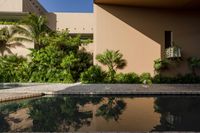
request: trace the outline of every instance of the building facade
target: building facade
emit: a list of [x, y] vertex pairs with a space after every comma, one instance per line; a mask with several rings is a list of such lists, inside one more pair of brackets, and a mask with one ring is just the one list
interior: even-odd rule
[[[19, 19], [23, 16], [30, 12], [34, 12], [34, 13], [47, 16], [49, 20], [48, 26], [53, 30], [58, 30], [69, 29], [70, 34], [80, 34], [84, 37], [94, 38], [94, 43], [89, 46], [90, 51], [94, 53], [94, 64], [98, 63], [95, 59], [96, 55], [103, 52], [107, 49], [112, 50], [119, 50], [127, 61], [127, 66], [121, 72], [135, 72], [139, 74], [144, 72], [148, 72], [154, 75], [154, 60], [166, 57], [166, 50], [174, 46], [178, 47], [180, 54], [178, 58], [171, 58], [175, 64], [173, 64], [165, 74], [170, 75], [184, 74], [190, 72], [187, 61], [191, 57], [196, 57], [200, 58], [199, 46], [200, 38], [200, 0], [169, 0], [165, 1], [157, 0], [94, 0], [94, 13], [50, 13], [41, 6], [37, 0], [0, 0], [0, 19], [11, 18]], [[20, 49], [20, 52], [16, 49], [15, 53], [21, 53], [26, 55], [28, 51], [24, 53], [24, 49]]]
[[[172, 58], [174, 63], [165, 74], [168, 75], [173, 75], [189, 73], [190, 71], [187, 61], [189, 57], [200, 57], [200, 51], [199, 53], [200, 45], [199, 46], [200, 38], [200, 29], [199, 25], [200, 21], [200, 1], [196, 0], [169, 0], [165, 1], [159, 0], [95, 0], [94, 10], [95, 18], [95, 35], [94, 39], [95, 45], [95, 52], [94, 56], [108, 49], [120, 50], [123, 54], [128, 63], [126, 68], [121, 71], [126, 72], [135, 72], [139, 74], [145, 72], [149, 72], [154, 76], [154, 60], [160, 58], [164, 58], [166, 54], [165, 52], [168, 47], [173, 44], [180, 48], [181, 52], [181, 58]], [[169, 37], [167, 33], [170, 33], [170, 37]]]

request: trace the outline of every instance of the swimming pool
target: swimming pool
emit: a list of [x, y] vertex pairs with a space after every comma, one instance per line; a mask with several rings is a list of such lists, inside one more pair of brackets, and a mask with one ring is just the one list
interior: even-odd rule
[[0, 132], [15, 131], [37, 132], [58, 131], [64, 132], [71, 131], [77, 131], [82, 132], [95, 131], [99, 132], [104, 131], [132, 132], [141, 131], [200, 131], [200, 97], [194, 96], [148, 96], [150, 97], [139, 96], [73, 96], [66, 95], [62, 96], [43, 97], [38, 99], [34, 99], [0, 104]]

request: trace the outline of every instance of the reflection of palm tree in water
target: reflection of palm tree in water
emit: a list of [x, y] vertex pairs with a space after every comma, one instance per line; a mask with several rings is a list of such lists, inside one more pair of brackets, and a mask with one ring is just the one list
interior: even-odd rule
[[125, 110], [126, 104], [122, 99], [114, 98], [115, 97], [111, 97], [105, 100], [107, 101], [107, 102], [100, 106], [97, 111], [96, 114], [96, 116], [101, 116], [106, 120], [112, 120], [112, 119], [116, 121], [120, 120], [119, 119], [119, 117], [123, 112]]
[[5, 132], [9, 131], [10, 127], [9, 129], [9, 124], [7, 122], [4, 118], [5, 117], [0, 111], [0, 132]]

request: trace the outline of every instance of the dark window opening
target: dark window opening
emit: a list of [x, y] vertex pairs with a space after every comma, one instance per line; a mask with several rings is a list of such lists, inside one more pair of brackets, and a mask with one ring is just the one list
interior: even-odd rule
[[173, 44], [173, 32], [171, 31], [165, 31], [165, 49], [171, 47]]

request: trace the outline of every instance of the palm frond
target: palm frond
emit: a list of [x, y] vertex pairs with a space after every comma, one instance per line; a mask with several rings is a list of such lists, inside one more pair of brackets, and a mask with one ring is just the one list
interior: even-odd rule
[[24, 48], [25, 46], [21, 43], [15, 42], [17, 43], [13, 43], [7, 44], [7, 47], [11, 48], [22, 47]]
[[26, 28], [22, 26], [17, 25], [12, 27], [12, 32], [11, 36], [17, 35], [15, 34], [22, 35], [28, 37], [30, 37], [31, 39], [32, 35], [30, 31], [29, 32], [30, 28], [28, 31], [28, 27]]
[[30, 38], [22, 37], [13, 37], [9, 39], [8, 42], [8, 43], [15, 42], [19, 42], [17, 43], [22, 42], [32, 42], [34, 41]]
[[4, 55], [4, 53], [7, 52], [9, 54], [13, 54], [13, 52], [9, 49], [11, 48], [5, 47], [4, 47], [0, 49], [0, 52], [3, 57]]

